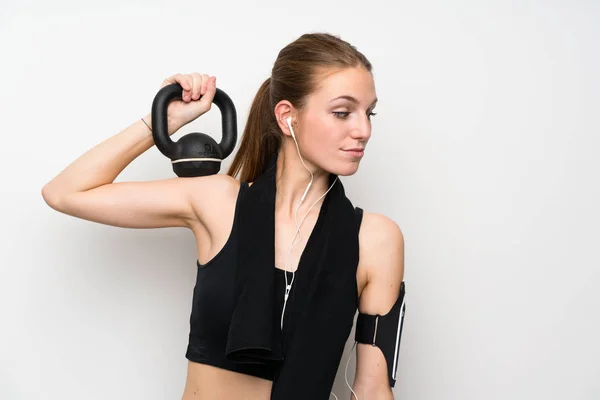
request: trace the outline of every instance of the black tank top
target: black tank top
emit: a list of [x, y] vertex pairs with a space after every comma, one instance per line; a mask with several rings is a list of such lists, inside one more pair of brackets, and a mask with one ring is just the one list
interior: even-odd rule
[[[237, 262], [236, 254], [237, 242], [237, 225], [239, 214], [239, 202], [248, 186], [247, 182], [242, 181], [236, 202], [233, 226], [229, 237], [222, 249], [209, 261], [205, 265], [197, 261], [197, 277], [193, 293], [189, 339], [186, 355], [187, 360], [259, 377], [273, 381], [275, 362], [271, 364], [244, 364], [232, 362], [225, 357], [225, 351], [228, 335], [229, 327], [234, 305], [234, 292], [235, 274]], [[284, 270], [276, 269], [277, 301], [273, 313], [279, 318], [282, 312], [285, 283]], [[292, 276], [288, 275], [288, 283]]]
[[[236, 202], [233, 224], [230, 235], [222, 249], [209, 261], [205, 264], [201, 264], [197, 261], [197, 276], [193, 294], [190, 321], [190, 330], [186, 356], [188, 360], [270, 380], [273, 380], [278, 361], [274, 361], [268, 364], [258, 364], [236, 363], [226, 358], [225, 353], [230, 323], [234, 306], [234, 290], [237, 261], [237, 228], [239, 216], [239, 204], [249, 184], [242, 181]], [[288, 273], [288, 284], [291, 280], [292, 274], [273, 266], [276, 270], [276, 300], [273, 311], [274, 321], [280, 321], [285, 288], [285, 274]], [[284, 321], [288, 316], [290, 307], [286, 307]], [[292, 285], [290, 297], [294, 291], [295, 285]]]

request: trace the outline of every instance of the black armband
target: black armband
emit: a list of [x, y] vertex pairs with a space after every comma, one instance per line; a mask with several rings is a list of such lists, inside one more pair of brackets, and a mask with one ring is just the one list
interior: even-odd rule
[[389, 382], [391, 388], [395, 385], [401, 336], [405, 310], [405, 285], [402, 281], [399, 296], [394, 305], [388, 313], [384, 315], [373, 315], [358, 313], [355, 335], [355, 340], [359, 343], [368, 344], [379, 347], [383, 354], [387, 364]]

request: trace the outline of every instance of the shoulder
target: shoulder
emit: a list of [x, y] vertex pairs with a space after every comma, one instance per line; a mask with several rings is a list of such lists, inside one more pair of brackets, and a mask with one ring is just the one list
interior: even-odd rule
[[186, 178], [182, 178], [188, 181], [187, 189], [195, 213], [204, 226], [208, 228], [216, 222], [220, 222], [219, 215], [228, 215], [233, 211], [240, 188], [240, 182], [235, 178], [225, 174], [217, 174], [207, 176]]
[[373, 314], [385, 314], [394, 304], [398, 296], [401, 284], [404, 278], [404, 235], [398, 224], [387, 216], [380, 214], [364, 212], [359, 233], [359, 248], [360, 256], [359, 267], [366, 273], [366, 283], [361, 293], [359, 308], [362, 312]]
[[364, 211], [361, 224], [359, 236], [361, 240], [368, 248], [378, 247], [394, 244], [398, 244], [404, 240], [402, 231], [397, 223], [385, 215]]
[[403, 272], [403, 265], [397, 264], [390, 265], [390, 262], [383, 262], [391, 257], [397, 259], [404, 250], [404, 235], [397, 223], [385, 215], [367, 212], [364, 212], [359, 233], [360, 252], [361, 260], [366, 262], [369, 267], [370, 274], [374, 274], [383, 269], [390, 268], [395, 269], [397, 273]]
[[227, 198], [232, 196], [236, 197], [240, 187], [240, 182], [235, 178], [225, 174], [215, 174], [206, 176], [186, 178], [182, 178], [188, 180], [188, 189], [193, 198], [202, 199], [205, 201], [213, 199], [217, 200]]

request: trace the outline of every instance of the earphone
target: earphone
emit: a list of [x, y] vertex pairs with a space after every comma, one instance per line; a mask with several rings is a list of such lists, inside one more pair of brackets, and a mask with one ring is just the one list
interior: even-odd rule
[[[286, 121], [292, 137], [296, 145], [298, 155], [305, 168], [310, 173], [311, 177], [310, 181], [305, 190], [297, 207], [294, 215], [294, 219], [297, 227], [295, 235], [287, 255], [284, 274], [286, 287], [284, 295], [284, 303], [281, 318], [281, 329], [283, 329], [283, 322], [285, 310], [287, 302], [295, 276], [295, 271], [292, 272], [292, 279], [289, 285], [287, 279], [287, 269], [290, 264], [290, 258], [293, 247], [297, 244], [296, 239], [300, 233], [300, 242], [302, 238], [300, 229], [305, 219], [312, 209], [333, 187], [339, 178], [337, 177], [325, 193], [318, 198], [309, 208], [298, 225], [297, 214], [313, 182], [314, 175], [306, 165], [301, 155], [296, 137], [291, 122], [293, 117], [287, 117]], [[349, 355], [345, 370], [345, 380], [347, 385], [354, 396], [358, 400], [358, 397], [349, 384], [347, 378], [347, 370], [352, 353]], [[331, 393], [335, 398], [337, 400], [338, 398], [332, 391]], [[355, 341], [351, 353], [356, 345]]]
[[[311, 179], [304, 192], [294, 214], [294, 220], [297, 228], [286, 258], [285, 266], [284, 270], [287, 271], [290, 265], [291, 261], [290, 262], [291, 253], [295, 245], [299, 243], [296, 239], [300, 233], [300, 242], [302, 238], [300, 229], [305, 219], [312, 209], [331, 189], [337, 180], [337, 178], [327, 191], [312, 204], [304, 215], [300, 223], [298, 223], [297, 216], [299, 209], [303, 202], [312, 184], [314, 176], [310, 170], [305, 164], [300, 152], [298, 143], [291, 123], [292, 117], [287, 117], [286, 122], [296, 145], [299, 157], [303, 165], [311, 175]], [[284, 303], [281, 315], [281, 330], [283, 326], [285, 310], [293, 282], [295, 278], [295, 270], [292, 273], [292, 280], [288, 285], [287, 273], [284, 274], [285, 280], [285, 284]]]
[[313, 175], [311, 171], [307, 168], [300, 153], [298, 143], [293, 129], [291, 123], [292, 117], [289, 117], [285, 119], [290, 130], [292, 137], [295, 141], [299, 157], [304, 166], [309, 172], [311, 175], [311, 179], [302, 197], [301, 198], [301, 204], [304, 200], [312, 184], [313, 180]]
[[[285, 119], [288, 126], [292, 137], [296, 145], [298, 155], [304, 167], [310, 173], [311, 177], [309, 184], [307, 186], [295, 211], [294, 220], [297, 228], [286, 258], [285, 271], [287, 271], [291, 263], [290, 259], [293, 248], [297, 244], [302, 240], [301, 227], [305, 219], [312, 209], [332, 188], [337, 181], [337, 177], [328, 190], [315, 201], [309, 208], [302, 218], [302, 220], [298, 224], [297, 216], [299, 209], [306, 197], [313, 182], [314, 176], [312, 172], [306, 165], [300, 152], [297, 139], [291, 123], [293, 117], [289, 117]], [[295, 271], [292, 272], [292, 280], [288, 285], [287, 277], [287, 273], [285, 273], [285, 283], [286, 287], [284, 295], [284, 303], [281, 318], [281, 329], [283, 329], [284, 315], [291, 288], [295, 278]], [[299, 242], [295, 242], [299, 234], [300, 236]]]

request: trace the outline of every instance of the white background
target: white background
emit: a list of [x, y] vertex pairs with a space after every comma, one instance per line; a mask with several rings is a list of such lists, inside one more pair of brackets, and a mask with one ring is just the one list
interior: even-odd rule
[[[162, 80], [173, 73], [198, 71], [218, 76], [218, 85], [232, 97], [238, 110], [240, 133], [255, 91], [268, 75], [279, 50], [304, 32], [327, 31], [354, 43], [373, 63], [379, 102], [373, 122], [373, 135], [359, 173], [343, 180], [352, 201], [366, 210], [386, 214], [400, 224], [406, 243], [407, 308], [395, 398], [406, 400], [600, 399], [600, 259], [598, 255], [600, 108], [600, 3], [593, 1], [430, 1], [408, 2], [342, 1], [184, 3], [124, 2], [20, 2], [3, 0], [0, 4], [0, 89], [2, 197], [0, 287], [0, 399], [180, 399], [185, 381], [188, 322], [195, 271], [195, 245], [190, 232], [183, 229], [129, 230], [78, 220], [52, 211], [41, 198], [41, 187], [77, 156], [147, 114]], [[174, 176], [168, 160], [153, 148], [133, 162], [116, 180], [149, 180]], [[220, 114], [217, 108], [180, 131], [204, 131], [220, 138]], [[341, 367], [333, 390], [340, 399], [349, 397]], [[354, 379], [354, 357], [347, 378]]]

